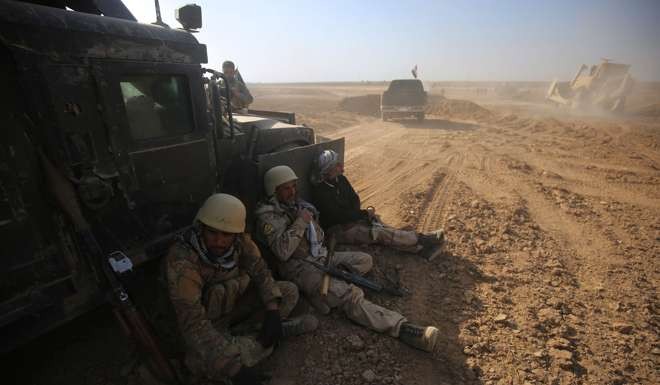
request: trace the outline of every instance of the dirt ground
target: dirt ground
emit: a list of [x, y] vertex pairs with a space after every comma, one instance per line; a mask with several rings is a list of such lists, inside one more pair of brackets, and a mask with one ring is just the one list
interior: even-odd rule
[[[432, 356], [409, 348], [396, 340], [358, 327], [337, 314], [321, 317], [321, 328], [312, 334], [287, 340], [261, 367], [274, 375], [270, 384], [416, 384], [420, 385], [479, 384], [660, 384], [659, 302], [658, 295], [660, 240], [660, 85], [642, 84], [630, 100], [629, 113], [619, 117], [572, 113], [542, 104], [543, 84], [524, 84], [516, 94], [498, 95], [490, 84], [442, 83], [427, 85], [433, 96], [426, 121], [383, 122], [368, 111], [345, 108], [344, 98], [380, 93], [384, 84], [358, 84], [252, 85], [256, 108], [295, 111], [300, 122], [316, 128], [319, 135], [346, 138], [345, 170], [365, 205], [373, 205], [384, 220], [394, 226], [407, 226], [423, 232], [444, 227], [448, 240], [447, 254], [431, 262], [378, 247], [364, 247], [376, 260], [375, 278], [396, 273], [410, 294], [401, 298], [366, 293], [376, 302], [400, 311], [414, 322], [436, 325], [443, 333], [442, 349]], [[24, 373], [18, 384], [123, 384], [133, 382], [129, 355], [108, 310], [101, 309], [29, 345], [4, 361], [11, 364], [10, 373]], [[451, 101], [439, 102], [441, 93]]]

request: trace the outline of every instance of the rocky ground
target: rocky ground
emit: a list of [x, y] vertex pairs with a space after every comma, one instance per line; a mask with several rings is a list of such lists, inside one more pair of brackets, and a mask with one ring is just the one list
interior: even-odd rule
[[[358, 113], [359, 125], [324, 131], [324, 135], [347, 138], [347, 173], [367, 205], [374, 205], [390, 224], [426, 231], [444, 227], [449, 241], [447, 256], [430, 263], [376, 247], [364, 248], [375, 256], [379, 270], [395, 270], [411, 295], [400, 299], [371, 295], [375, 301], [401, 311], [415, 321], [438, 325], [446, 339], [446, 348], [430, 357], [334, 317], [327, 319], [337, 326], [316, 332], [311, 342], [299, 341], [271, 364], [279, 383], [526, 384], [650, 384], [658, 383], [658, 258], [660, 246], [658, 121], [645, 116], [603, 117], [567, 114], [541, 106], [498, 101], [484, 106], [465, 100], [434, 98], [426, 122], [381, 122], [372, 117], [371, 97], [354, 96], [339, 103], [340, 109]], [[281, 370], [282, 359], [290, 364]]]
[[[394, 339], [363, 329], [336, 313], [320, 317], [321, 327], [313, 334], [288, 340], [260, 368], [274, 376], [269, 384], [499, 384], [658, 384], [660, 358], [658, 289], [660, 244], [660, 121], [645, 107], [634, 110], [646, 112], [618, 117], [567, 114], [540, 104], [490, 97], [470, 98], [470, 89], [444, 90], [447, 99], [435, 98], [425, 122], [402, 121], [384, 122], [359, 108], [345, 107], [348, 96], [368, 105], [378, 88], [361, 86], [289, 87], [263, 86], [253, 89], [259, 107], [299, 111], [299, 121], [318, 128], [322, 136], [346, 137], [346, 173], [367, 205], [373, 205], [387, 223], [423, 231], [445, 228], [448, 241], [446, 254], [432, 261], [374, 246], [364, 246], [377, 263], [371, 278], [398, 282], [410, 292], [402, 298], [367, 292], [369, 299], [403, 313], [414, 322], [436, 325], [443, 333], [441, 348], [433, 355], [413, 350]], [[10, 360], [13, 370], [31, 378], [17, 383], [50, 384], [122, 384], [139, 382], [139, 375], [107, 309], [102, 309], [20, 350]], [[646, 98], [643, 107], [658, 102]]]

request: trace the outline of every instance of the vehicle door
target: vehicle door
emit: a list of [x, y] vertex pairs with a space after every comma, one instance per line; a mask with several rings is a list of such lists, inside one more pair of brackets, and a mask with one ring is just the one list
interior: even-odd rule
[[215, 158], [206, 116], [205, 97], [199, 65], [152, 63], [104, 63], [96, 63], [94, 71], [103, 101], [103, 117], [109, 137], [110, 150], [113, 154], [123, 189], [123, 194], [129, 208], [138, 214], [145, 227], [151, 229], [155, 235], [161, 235], [190, 224], [200, 203], [213, 192], [215, 180]]

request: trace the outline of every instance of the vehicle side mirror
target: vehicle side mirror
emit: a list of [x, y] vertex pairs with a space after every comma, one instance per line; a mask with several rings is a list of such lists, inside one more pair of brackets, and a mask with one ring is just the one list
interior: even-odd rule
[[175, 10], [175, 17], [178, 22], [182, 25], [183, 29], [190, 32], [194, 32], [202, 27], [202, 14], [201, 7], [195, 4], [188, 4]]

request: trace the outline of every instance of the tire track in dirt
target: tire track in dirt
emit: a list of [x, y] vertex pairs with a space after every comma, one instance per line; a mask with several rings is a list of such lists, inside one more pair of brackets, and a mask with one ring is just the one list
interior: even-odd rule
[[[534, 196], [539, 194], [532, 190], [520, 191], [522, 185], [526, 184], [525, 177], [513, 174], [501, 164], [495, 164], [487, 176], [482, 173], [468, 173], [464, 174], [466, 182], [475, 188], [477, 193], [488, 193], [484, 196], [509, 196], [509, 202], [505, 202], [505, 206], [517, 206], [525, 210], [529, 209], [531, 215], [534, 221], [539, 217], [547, 219], [552, 211], [552, 207], [539, 207], [539, 202], [542, 203], [543, 197], [539, 196], [538, 199]], [[582, 341], [582, 334], [579, 328], [564, 320], [566, 326], [578, 333], [572, 334], [570, 340], [574, 351], [584, 354], [590, 350], [589, 346]], [[572, 296], [565, 296], [557, 293], [555, 300], [562, 304], [572, 301]], [[512, 363], [523, 361], [523, 357], [518, 353], [512, 351], [509, 358]], [[562, 275], [570, 282], [573, 274], [569, 271], [562, 271]], [[532, 260], [527, 262], [542, 268], [544, 261]], [[527, 296], [523, 294], [518, 294], [523, 296], [520, 300], [525, 302]], [[580, 368], [580, 361], [575, 361], [576, 366]], [[547, 223], [541, 222], [542, 228], [546, 227]], [[543, 282], [538, 282], [538, 286], [543, 287]], [[511, 303], [518, 303], [513, 297]], [[483, 180], [477, 182], [476, 176]], [[529, 286], [526, 290], [532, 290]], [[510, 343], [513, 347], [515, 344]], [[490, 162], [485, 162], [490, 165]]]
[[358, 187], [358, 192], [363, 202], [368, 203], [371, 198], [381, 193], [386, 192], [391, 193], [398, 190], [396, 186], [403, 185], [402, 181], [410, 177], [414, 171], [419, 169], [419, 167], [410, 161], [407, 167], [392, 167], [391, 170], [395, 170], [382, 176], [377, 179], [372, 179], [366, 185]]
[[[569, 290], [570, 295], [564, 298], [565, 303], [571, 303], [580, 305], [585, 304], [597, 309], [606, 309], [616, 302], [616, 294], [611, 288], [616, 287], [623, 288], [611, 276], [611, 264], [616, 265], [621, 257], [613, 247], [611, 240], [602, 235], [603, 223], [597, 219], [585, 221], [564, 213], [554, 206], [547, 196], [538, 190], [539, 183], [534, 174], [515, 169], [511, 169], [504, 164], [498, 164], [497, 181], [489, 184], [490, 187], [515, 186], [510, 193], [525, 199], [526, 205], [536, 222], [564, 247], [567, 253], [559, 258], [566, 267], [566, 273], [576, 278], [577, 286]], [[616, 316], [605, 310], [594, 312], [582, 312], [583, 324], [570, 326], [578, 333], [571, 337], [581, 364], [590, 369], [598, 368], [600, 356], [594, 359], [590, 352], [594, 350], [601, 352], [608, 343], [607, 339], [610, 334], [601, 328], [609, 328], [612, 321], [609, 317]], [[518, 160], [509, 152], [505, 152], [507, 158], [525, 165], [525, 160]], [[591, 381], [600, 381], [600, 373], [592, 372]], [[625, 284], [626, 292], [636, 292], [634, 286]]]
[[[369, 199], [391, 201], [390, 193], [400, 193], [400, 203], [412, 199], [419, 209], [416, 227], [425, 230], [447, 221], [446, 214], [472, 210], [469, 231], [479, 227], [486, 218], [496, 224], [499, 219], [483, 216], [482, 196], [498, 208], [498, 213], [512, 213], [514, 224], [519, 211], [528, 214], [528, 234], [508, 233], [505, 225], [504, 235], [513, 241], [500, 254], [487, 251], [493, 241], [504, 238], [499, 229], [479, 234], [480, 238], [468, 244], [466, 257], [478, 262], [483, 258], [499, 260], [498, 282], [494, 286], [509, 303], [486, 298], [483, 309], [490, 315], [478, 317], [482, 325], [497, 314], [496, 309], [511, 309], [513, 304], [520, 318], [527, 320], [526, 312], [533, 312], [532, 321], [548, 324], [541, 318], [556, 313], [557, 330], [521, 329], [522, 339], [510, 334], [509, 345], [516, 350], [501, 363], [493, 361], [492, 351], [477, 352], [478, 362], [487, 363], [479, 377], [489, 383], [525, 383], [530, 361], [561, 361], [561, 356], [549, 358], [547, 353], [571, 354], [571, 364], [553, 364], [559, 372], [535, 374], [542, 383], [571, 383], [580, 384], [613, 383], [646, 383], [638, 380], [624, 381], [632, 370], [608, 360], [629, 351], [637, 357], [657, 346], [650, 343], [635, 345], [638, 337], [650, 338], [648, 334], [625, 336], [612, 330], [613, 319], [640, 319], [633, 314], [642, 306], [657, 307], [657, 297], [644, 294], [654, 277], [653, 264], [622, 254], [626, 248], [613, 244], [613, 239], [623, 239], [628, 228], [616, 222], [621, 216], [581, 217], [572, 210], [574, 199], [589, 210], [604, 212], [606, 208], [600, 201], [620, 200], [615, 209], [624, 212], [629, 205], [637, 206], [640, 210], [657, 208], [657, 200], [650, 195], [657, 188], [651, 179], [657, 164], [657, 151], [641, 142], [639, 137], [611, 141], [604, 125], [517, 118], [509, 124], [492, 123], [487, 130], [465, 132], [425, 129], [426, 143], [419, 138], [418, 131], [408, 129], [407, 136], [418, 135], [414, 140], [404, 140], [404, 134], [387, 138], [398, 142], [378, 142], [392, 148], [401, 148], [402, 156], [385, 165], [369, 164], [375, 169], [395, 173], [404, 168], [406, 164], [422, 159], [432, 160], [430, 166], [421, 172], [414, 167], [407, 168], [418, 175], [419, 182], [415, 184], [413, 179], [399, 179], [408, 186], [396, 186], [395, 190], [381, 190], [371, 195]], [[406, 314], [424, 314], [439, 323], [445, 322], [443, 303], [439, 303], [432, 284], [435, 264], [407, 263], [404, 277], [415, 295], [404, 307]], [[413, 364], [411, 371], [419, 372], [418, 383], [433, 384], [433, 370], [424, 364]], [[491, 373], [516, 372], [512, 382], [488, 374], [489, 367]], [[432, 162], [433, 153], [451, 151], [445, 161]], [[559, 202], [552, 197], [556, 190], [568, 192], [570, 198]], [[465, 198], [463, 190], [456, 186], [464, 184], [475, 192], [476, 198]], [[600, 162], [603, 168], [621, 168], [620, 173], [586, 167]], [[631, 218], [627, 226], [650, 222]], [[524, 341], [533, 336], [536, 347], [528, 347]], [[660, 228], [647, 225], [641, 232], [651, 232]], [[647, 185], [636, 185], [643, 177], [651, 180]], [[626, 273], [632, 276], [632, 282], [621, 282]], [[620, 174], [627, 177], [621, 180], [609, 178]], [[532, 267], [515, 266], [521, 260]], [[617, 296], [619, 290], [634, 297]], [[636, 364], [642, 372], [650, 367]], [[439, 148], [444, 141], [450, 144], [447, 148]], [[454, 206], [454, 201], [463, 201], [460, 207]], [[631, 167], [636, 173], [630, 181]], [[416, 194], [404, 193], [416, 189]], [[459, 243], [468, 241], [461, 236]], [[412, 150], [415, 160], [409, 159]]]
[[[512, 160], [514, 166], [527, 164], [511, 156], [511, 151], [502, 150], [501, 158], [508, 163], [499, 162], [493, 165], [488, 156], [479, 159], [475, 158], [476, 170], [465, 167], [461, 171], [461, 179], [481, 194], [493, 197], [499, 195], [503, 196], [518, 197], [513, 199], [524, 199], [533, 217], [537, 219], [542, 227], [554, 234], [553, 238], [563, 240], [567, 249], [576, 252], [578, 257], [576, 261], [564, 261], [569, 268], [568, 274], [574, 275], [581, 284], [583, 290], [592, 287], [602, 287], [603, 281], [596, 277], [605, 278], [603, 272], [598, 273], [593, 270], [595, 258], [608, 253], [607, 240], [601, 237], [595, 229], [584, 228], [584, 224], [574, 222], [571, 217], [560, 214], [553, 206], [546, 202], [546, 197], [541, 194], [533, 188], [534, 184], [533, 175], [529, 175], [525, 169], [510, 169], [509, 164]], [[586, 356], [590, 350], [589, 337], [585, 342], [577, 335], [572, 338], [577, 350]], [[589, 292], [584, 293], [580, 290], [576, 290], [573, 295], [582, 299], [586, 302], [594, 301]], [[599, 282], [590, 282], [595, 279]], [[592, 322], [597, 323], [596, 318]], [[483, 172], [488, 168], [488, 172]]]
[[[526, 245], [527, 239], [519, 240], [519, 249], [506, 250], [506, 255], [519, 256], [528, 262], [537, 274], [543, 271], [544, 281], [523, 277], [516, 294], [510, 294], [513, 303], [522, 302], [515, 312], [520, 314], [541, 309], [549, 311], [560, 307], [569, 312], [559, 317], [565, 329], [559, 335], [568, 339], [577, 375], [575, 383], [605, 383], [611, 375], [598, 370], [604, 365], [611, 370], [616, 366], [602, 362], [610, 356], [612, 317], [622, 316], [609, 310], [616, 298], [611, 288], [620, 287], [631, 293], [638, 291], [633, 284], [620, 284], [612, 273], [624, 263], [612, 244], [612, 237], [620, 237], [621, 229], [613, 229], [611, 224], [580, 219], [558, 206], [543, 186], [550, 189], [563, 188], [584, 194], [587, 188], [594, 193], [603, 190], [601, 196], [624, 196], [624, 191], [611, 181], [605, 179], [606, 173], [597, 174], [593, 171], [580, 171], [582, 162], [592, 163], [599, 160], [613, 167], [626, 159], [620, 152], [634, 148], [637, 144], [599, 157], [597, 141], [605, 140], [594, 130], [562, 132], [562, 126], [555, 131], [539, 135], [531, 122], [525, 126], [497, 127], [491, 132], [448, 133], [441, 130], [425, 130], [423, 139], [416, 130], [403, 130], [393, 125], [387, 127], [398, 134], [365, 146], [355, 160], [369, 168], [366, 184], [385, 183], [388, 177], [397, 181], [382, 189], [369, 190], [369, 199], [379, 203], [397, 201], [391, 196], [398, 193], [400, 202], [411, 198], [410, 191], [415, 189], [419, 213], [415, 223], [418, 230], [427, 231], [446, 223], [448, 212], [455, 212], [453, 202], [460, 199], [458, 185], [464, 183], [479, 196], [517, 212], [518, 208], [528, 211], [534, 227], [545, 234], [543, 244]], [[405, 314], [425, 316], [422, 320], [445, 325], [446, 317], [434, 286], [429, 284], [437, 266], [421, 263], [407, 263], [402, 277], [415, 294], [403, 307]], [[413, 364], [406, 377], [417, 383], [431, 384], [433, 377], [443, 375], [426, 360]], [[508, 369], [524, 369], [530, 353], [517, 352], [509, 357]], [[361, 127], [361, 136], [383, 132], [380, 128]], [[567, 166], [571, 173], [568, 179], [553, 179], [553, 172], [568, 173]], [[545, 293], [542, 299], [530, 303], [528, 297], [530, 293]], [[552, 258], [562, 264], [551, 266], [552, 272], [548, 272], [545, 258]], [[506, 303], [488, 302], [484, 307], [507, 308]], [[540, 334], [540, 343], [557, 344], [557, 340], [548, 340], [548, 335]], [[554, 274], [560, 274], [561, 282], [558, 287], [552, 285]], [[635, 205], [645, 198], [621, 200]], [[486, 357], [481, 358], [493, 369], [493, 363]], [[603, 229], [614, 231], [613, 235], [603, 235]], [[642, 163], [651, 163], [652, 159], [643, 156]], [[484, 234], [484, 244], [488, 244], [490, 235]], [[648, 209], [658, 205], [654, 202], [648, 201]], [[415, 175], [409, 178], [401, 178], [402, 173]], [[475, 207], [481, 207], [480, 198], [475, 201]], [[436, 156], [450, 151], [444, 159]], [[558, 373], [550, 373], [547, 382]], [[425, 162], [430, 163], [423, 169], [419, 168]], [[645, 300], [654, 303], [651, 295]], [[388, 150], [389, 158], [381, 154]], [[627, 169], [632, 163], [623, 163]], [[635, 284], [645, 284], [638, 279]]]
[[434, 167], [426, 172], [429, 176], [426, 189], [418, 210], [422, 214], [416, 226], [419, 231], [433, 231], [442, 227], [447, 219], [447, 206], [453, 199], [457, 181], [470, 178], [475, 175], [474, 169], [478, 174], [491, 173], [493, 160], [490, 155], [491, 151], [487, 147], [480, 144], [470, 145], [471, 137], [466, 144], [460, 137], [458, 140], [450, 140], [445, 149], [450, 147], [451, 151], [446, 155], [443, 163], [433, 164]]
[[[412, 188], [425, 185], [424, 199], [418, 211], [421, 215], [416, 220], [415, 227], [435, 230], [445, 219], [447, 205], [451, 198], [457, 170], [462, 166], [464, 155], [460, 152], [454, 151], [443, 153], [447, 147], [437, 146], [425, 146], [424, 143], [434, 143], [444, 133], [440, 131], [426, 132], [422, 135], [417, 132], [405, 129], [401, 125], [391, 124], [391, 131], [387, 138], [380, 137], [371, 141], [365, 140], [359, 145], [358, 150], [350, 159], [363, 177], [356, 180], [355, 186], [361, 196], [363, 205], [375, 201], [385, 220], [390, 221], [396, 218], [395, 211], [387, 210], [387, 202], [399, 200], [402, 194], [408, 194]], [[439, 276], [442, 272], [439, 267], [411, 255], [388, 255], [407, 266], [401, 277], [413, 294], [400, 305], [403, 313], [410, 317], [412, 321], [424, 324], [434, 324], [445, 328], [449, 327], [440, 321], [444, 318], [442, 297], [436, 294], [437, 286], [418, 278], [429, 274], [429, 269]], [[411, 358], [403, 374], [407, 384], [430, 384], [442, 381], [449, 383], [466, 383], [461, 374], [463, 364], [453, 365], [441, 359], [432, 359], [426, 354], [411, 350], [405, 346], [396, 346], [396, 350]], [[376, 135], [382, 131], [376, 127], [377, 121], [372, 124], [359, 127], [361, 135], [367, 134]], [[456, 335], [457, 330], [451, 330], [451, 334]], [[349, 147], [348, 152], [354, 151], [354, 147]], [[391, 209], [399, 209], [395, 203]]]
[[[525, 200], [533, 215], [543, 227], [555, 233], [555, 238], [567, 241], [566, 247], [576, 250], [583, 250], [588, 255], [602, 255], [608, 251], [607, 240], [601, 237], [598, 230], [590, 228], [588, 224], [574, 221], [571, 217], [560, 213], [554, 206], [547, 202], [547, 198], [534, 187], [537, 183], [533, 176], [528, 173], [509, 168], [500, 163], [496, 165], [496, 170], [489, 175], [484, 175], [485, 179], [494, 178], [487, 187], [501, 190], [505, 193]], [[502, 151], [499, 159], [511, 159], [521, 164], [527, 165], [526, 161], [514, 157], [512, 152]], [[477, 191], [482, 190], [484, 186], [472, 185]], [[594, 279], [593, 275], [589, 274], [585, 279]], [[487, 191], [480, 191], [481, 194]]]
[[417, 226], [420, 232], [428, 232], [438, 230], [446, 220], [446, 209], [449, 201], [450, 202], [456, 180], [457, 170], [462, 166], [464, 159], [464, 155], [458, 152], [452, 152], [447, 157], [447, 168], [443, 169], [437, 169], [434, 173], [425, 197], [421, 205], [420, 210], [423, 214]]
[[[353, 132], [361, 137], [359, 141], [352, 139], [346, 142], [352, 144], [347, 147], [347, 152], [352, 154], [349, 159], [347, 173], [355, 182], [354, 187], [360, 195], [364, 205], [369, 205], [373, 199], [384, 194], [388, 198], [379, 204], [379, 212], [389, 218], [398, 208], [396, 202], [399, 195], [410, 191], [410, 186], [422, 186], [429, 182], [433, 191], [428, 193], [425, 204], [432, 208], [442, 201], [433, 198], [439, 193], [438, 189], [447, 190], [440, 185], [438, 175], [447, 173], [447, 167], [458, 157], [463, 156], [453, 151], [447, 156], [444, 151], [451, 147], [449, 136], [446, 132], [426, 129], [412, 129], [396, 123], [384, 123], [374, 120], [351, 128], [342, 133]], [[436, 224], [443, 219], [440, 216], [432, 221]]]

